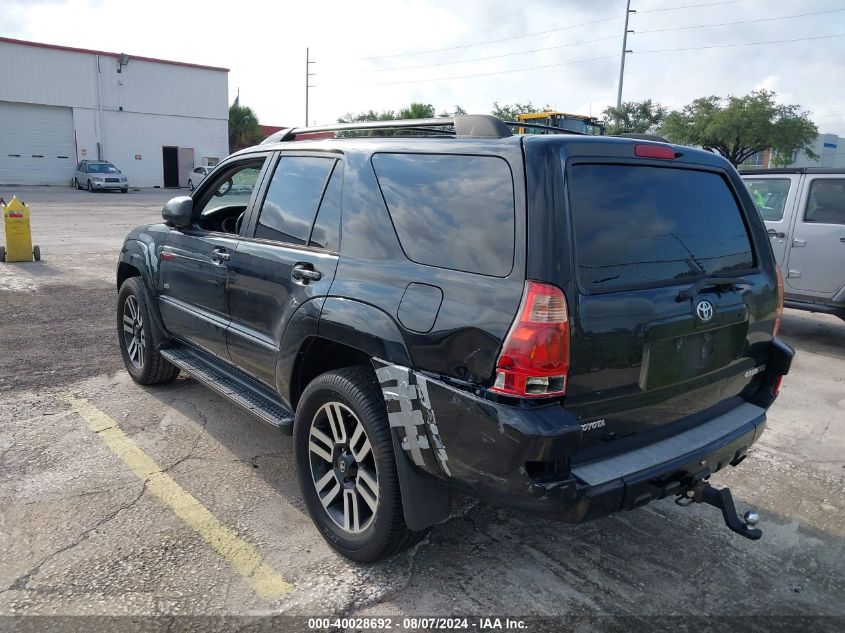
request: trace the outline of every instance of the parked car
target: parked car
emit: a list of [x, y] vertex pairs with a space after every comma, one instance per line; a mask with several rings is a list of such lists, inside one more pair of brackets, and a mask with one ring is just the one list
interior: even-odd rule
[[135, 228], [123, 244], [117, 271], [120, 352], [131, 378], [144, 385], [171, 382], [181, 370], [293, 437], [296, 466], [305, 506], [331, 547], [363, 563], [390, 555], [419, 540], [430, 526], [449, 517], [451, 489], [498, 504], [576, 523], [668, 497], [718, 506], [729, 528], [753, 540], [761, 536], [754, 513], [739, 519], [728, 489], [710, 485], [711, 473], [740, 463], [761, 433], [794, 352], [777, 337], [781, 311], [781, 286], [765, 228], [739, 175], [728, 162], [713, 153], [651, 141], [571, 134], [512, 136], [509, 126], [493, 116], [469, 115], [449, 119], [333, 125], [339, 132], [388, 130], [391, 135], [290, 142], [314, 129], [289, 130], [275, 141], [232, 154], [189, 196], [173, 198], [163, 208], [164, 223]]
[[193, 191], [214, 168], [211, 166], [200, 166], [193, 169], [189, 177], [188, 184], [190, 191]]
[[833, 314], [845, 320], [845, 169], [802, 168], [794, 169], [743, 170], [742, 176], [758, 207], [766, 225], [775, 257], [783, 272], [785, 287], [785, 305], [792, 308]]
[[129, 186], [128, 179], [112, 163], [105, 161], [95, 161], [83, 160], [78, 164], [74, 174], [74, 186], [78, 189], [86, 188], [90, 192], [101, 191], [113, 189], [127, 194]]

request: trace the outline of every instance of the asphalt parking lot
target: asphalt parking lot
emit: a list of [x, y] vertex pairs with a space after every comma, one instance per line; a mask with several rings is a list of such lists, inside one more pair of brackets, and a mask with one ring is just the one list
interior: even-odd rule
[[[122, 368], [115, 331], [115, 262], [123, 237], [134, 225], [157, 221], [162, 203], [175, 192], [152, 190], [93, 195], [68, 188], [7, 188], [0, 193], [8, 201], [14, 193], [32, 207], [34, 241], [41, 246], [42, 262], [0, 265], [0, 615], [166, 614], [445, 615], [453, 614], [544, 615], [845, 616], [845, 321], [786, 310], [781, 335], [799, 351], [779, 399], [770, 412], [767, 432], [741, 467], [715, 475], [714, 482], [731, 486], [741, 511], [753, 506], [760, 512], [764, 539], [753, 543], [727, 530], [716, 510], [707, 506], [680, 507], [668, 500], [584, 525], [565, 525], [460, 499], [451, 517], [411, 551], [371, 567], [354, 564], [333, 553], [314, 529], [299, 494], [292, 464], [291, 442], [184, 375], [168, 387], [144, 388], [134, 384]], [[139, 458], [159, 467], [141, 478]], [[266, 575], [267, 583], [256, 581], [256, 568]]]

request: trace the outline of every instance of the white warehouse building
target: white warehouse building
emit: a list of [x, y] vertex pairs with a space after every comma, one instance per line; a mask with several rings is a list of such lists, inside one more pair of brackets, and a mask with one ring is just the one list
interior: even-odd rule
[[215, 164], [228, 154], [228, 69], [99, 51], [36, 43], [0, 37], [0, 184], [51, 185], [70, 185], [79, 160], [106, 160], [115, 164], [127, 177], [131, 186], [186, 187], [189, 173], [195, 166]]

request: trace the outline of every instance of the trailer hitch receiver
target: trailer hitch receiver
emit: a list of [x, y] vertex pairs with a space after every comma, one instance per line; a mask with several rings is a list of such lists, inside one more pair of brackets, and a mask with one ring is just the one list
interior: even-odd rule
[[705, 503], [720, 509], [722, 513], [725, 523], [729, 529], [751, 540], [761, 539], [762, 531], [754, 526], [759, 522], [759, 517], [756, 512], [750, 511], [745, 513], [743, 520], [738, 516], [729, 487], [717, 489], [707, 481], [699, 480], [690, 488], [676, 498], [676, 503], [683, 506], [693, 503]]

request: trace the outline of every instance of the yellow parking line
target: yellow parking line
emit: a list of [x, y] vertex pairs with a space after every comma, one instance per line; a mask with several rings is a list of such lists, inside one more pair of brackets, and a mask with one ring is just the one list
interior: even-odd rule
[[100, 437], [115, 454], [119, 456], [141, 481], [147, 481], [147, 489], [165, 503], [187, 524], [194, 530], [243, 577], [260, 597], [270, 600], [275, 599], [290, 591], [293, 587], [282, 576], [262, 561], [261, 557], [255, 548], [222, 523], [206, 508], [172, 478], [131, 439], [120, 428], [117, 422], [84, 399], [67, 394], [65, 398], [69, 405], [87, 422], [90, 429]]

